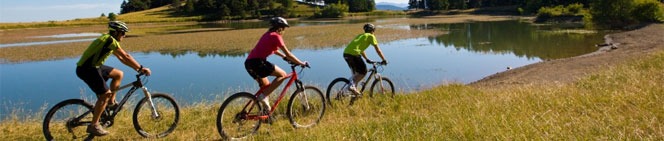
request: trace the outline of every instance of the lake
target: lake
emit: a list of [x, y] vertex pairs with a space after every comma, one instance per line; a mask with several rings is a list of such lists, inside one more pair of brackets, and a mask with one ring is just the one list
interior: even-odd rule
[[[509, 67], [514, 68], [542, 61], [571, 57], [597, 51], [595, 44], [603, 43], [604, 32], [579, 32], [578, 27], [537, 25], [516, 21], [501, 21], [497, 22], [485, 22], [441, 24], [404, 25], [396, 27], [413, 30], [428, 29], [447, 31], [450, 33], [432, 37], [406, 39], [382, 43], [378, 37], [379, 44], [390, 64], [382, 69], [382, 75], [393, 80], [398, 92], [405, 93], [420, 90], [447, 83], [469, 83], [498, 72], [504, 71]], [[131, 52], [133, 56], [142, 64], [151, 69], [153, 73], [146, 87], [155, 92], [164, 92], [173, 95], [180, 104], [184, 106], [203, 101], [221, 103], [228, 94], [244, 91], [254, 92], [258, 89], [255, 82], [245, 71], [243, 63], [247, 54], [232, 54], [228, 55], [202, 52], [152, 53]], [[0, 64], [0, 116], [0, 120], [15, 111], [17, 114], [38, 112], [42, 109], [47, 109], [58, 102], [72, 98], [85, 98], [92, 101], [96, 100], [92, 91], [75, 74], [75, 64], [79, 57], [72, 59], [30, 62], [15, 64]], [[328, 47], [320, 50], [297, 49], [291, 51], [300, 59], [309, 61], [312, 69], [305, 69], [300, 79], [306, 83], [317, 86], [324, 91], [330, 81], [338, 77], [350, 77], [350, 70], [342, 58], [343, 48], [337, 47]], [[134, 80], [135, 71], [123, 65], [114, 57], [110, 57], [105, 64], [125, 71], [123, 85]], [[289, 73], [290, 67], [279, 57], [274, 55], [267, 59]], [[372, 60], [380, 60], [372, 47], [365, 51]], [[117, 99], [121, 99], [127, 91], [119, 91]], [[137, 98], [142, 98], [142, 95], [133, 95]], [[392, 28], [379, 26], [378, 28]], [[129, 105], [134, 107], [135, 102]]]

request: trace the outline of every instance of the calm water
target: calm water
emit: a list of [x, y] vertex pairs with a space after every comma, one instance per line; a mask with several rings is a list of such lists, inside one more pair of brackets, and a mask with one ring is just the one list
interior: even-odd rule
[[[468, 83], [498, 72], [504, 71], [508, 67], [518, 67], [545, 60], [576, 56], [598, 50], [594, 45], [603, 42], [604, 33], [590, 34], [579, 34], [551, 31], [560, 29], [548, 26], [533, 26], [515, 21], [504, 21], [500, 22], [489, 22], [453, 24], [405, 25], [398, 28], [419, 29], [429, 29], [449, 31], [449, 34], [433, 37], [407, 39], [390, 42], [378, 42], [390, 64], [384, 68], [382, 74], [392, 79], [399, 91], [407, 92], [425, 89], [448, 82]], [[188, 53], [135, 53], [131, 54], [144, 65], [151, 68], [153, 74], [149, 79], [147, 87], [153, 91], [170, 93], [183, 105], [203, 101], [212, 101], [221, 103], [226, 94], [244, 91], [254, 92], [257, 88], [255, 82], [246, 72], [243, 65], [246, 54], [232, 55], [194, 52]], [[11, 111], [20, 109], [24, 112], [39, 111], [40, 107], [50, 107], [56, 103], [66, 99], [83, 97], [96, 101], [92, 92], [74, 73], [77, 58], [52, 61], [45, 61], [16, 64], [0, 64], [0, 117], [4, 117]], [[302, 60], [308, 60], [313, 68], [304, 70], [301, 79], [308, 84], [317, 85], [323, 91], [329, 82], [337, 77], [349, 77], [350, 71], [342, 58], [343, 49], [331, 47], [323, 50], [293, 50], [292, 52]], [[133, 75], [136, 73], [112, 57], [106, 63], [126, 72], [123, 84], [134, 80]], [[267, 59], [285, 70], [290, 71], [288, 65], [278, 57], [272, 57]], [[366, 53], [374, 60], [379, 60], [374, 50], [370, 47]], [[122, 97], [126, 91], [120, 91], [118, 99]], [[141, 94], [133, 97], [142, 98]]]

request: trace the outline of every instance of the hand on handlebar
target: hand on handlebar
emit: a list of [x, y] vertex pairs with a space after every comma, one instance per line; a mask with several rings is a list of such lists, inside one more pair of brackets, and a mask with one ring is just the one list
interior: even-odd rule
[[304, 67], [310, 68], [310, 65], [308, 61], [304, 61], [304, 64], [301, 66]]
[[366, 62], [369, 63], [373, 63], [375, 62], [369, 59], [366, 59]]
[[380, 64], [385, 65], [389, 64], [388, 63], [386, 60], [382, 60], [384, 61], [380, 62]]
[[144, 75], [149, 76], [151, 75], [151, 72], [149, 68], [147, 68], [143, 67], [139, 69], [138, 72], [142, 74], [146, 74]]

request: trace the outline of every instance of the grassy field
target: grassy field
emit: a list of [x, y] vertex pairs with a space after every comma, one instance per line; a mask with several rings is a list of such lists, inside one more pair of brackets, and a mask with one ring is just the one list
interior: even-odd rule
[[[609, 69], [586, 77], [574, 83], [561, 86], [517, 86], [497, 89], [489, 88], [477, 88], [456, 84], [437, 87], [429, 90], [407, 94], [398, 95], [394, 98], [362, 98], [355, 106], [328, 108], [322, 121], [318, 126], [308, 129], [293, 129], [285, 116], [279, 116], [279, 121], [272, 125], [263, 126], [252, 138], [261, 139], [292, 140], [422, 140], [578, 140], [664, 140], [664, 99], [664, 87], [664, 52], [659, 52]], [[175, 132], [165, 138], [166, 140], [220, 139], [215, 126], [215, 116], [221, 100], [216, 101], [206, 101], [183, 108], [180, 123]], [[14, 117], [0, 122], [0, 138], [10, 140], [38, 140], [43, 138], [41, 131], [41, 114], [37, 113], [30, 117]], [[97, 138], [103, 140], [137, 140], [142, 139], [131, 126], [130, 111], [120, 114], [114, 126], [108, 129], [112, 134]], [[282, 115], [285, 110], [285, 104], [281, 104], [277, 111]]]

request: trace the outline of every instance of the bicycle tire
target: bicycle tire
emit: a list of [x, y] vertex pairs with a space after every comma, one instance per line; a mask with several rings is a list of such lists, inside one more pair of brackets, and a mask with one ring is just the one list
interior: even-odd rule
[[[326, 99], [328, 104], [332, 107], [334, 107], [333, 102], [331, 101], [335, 101], [335, 103], [340, 103], [343, 105], [347, 103], [350, 104], [351, 94], [349, 91], [345, 90], [348, 86], [350, 84], [350, 80], [343, 78], [340, 77], [333, 80], [329, 85], [326, 92]], [[337, 89], [337, 86], [341, 86], [339, 87]]]
[[[325, 112], [326, 105], [324, 97], [322, 93], [318, 88], [311, 86], [305, 86], [303, 90], [298, 90], [293, 93], [289, 101], [288, 105], [287, 114], [290, 122], [293, 127], [298, 128], [306, 128], [311, 127], [317, 124], [322, 118]], [[306, 103], [306, 106], [301, 104]], [[298, 106], [298, 103], [302, 105]], [[304, 97], [304, 99], [301, 98]]]
[[[242, 119], [244, 115], [245, 116], [252, 114], [252, 112], [255, 112], [254, 115], [261, 115], [262, 108], [253, 94], [246, 92], [241, 92], [232, 95], [224, 101], [219, 110], [217, 116], [217, 121], [216, 123], [218, 132], [223, 138], [228, 139], [240, 139], [245, 138], [249, 135], [255, 133], [259, 128], [261, 123], [260, 120]], [[229, 126], [236, 124], [241, 124], [248, 121], [249, 122], [256, 122], [251, 129], [247, 130], [246, 133], [240, 133], [240, 135], [231, 135], [230, 129], [240, 129], [238, 128], [234, 128]], [[247, 109], [244, 106], [249, 102], [253, 104], [247, 106], [254, 106], [248, 113], [243, 109]], [[225, 114], [231, 116], [230, 121], [224, 119]], [[241, 110], [237, 114], [234, 110]], [[224, 127], [231, 127], [225, 130], [224, 131]]]
[[385, 77], [381, 77], [382, 81], [381, 83], [386, 83], [382, 86], [386, 86], [385, 84], [387, 84], [389, 86], [388, 91], [387, 93], [383, 93], [385, 92], [384, 89], [385, 91], [384, 87], [381, 92], [378, 87], [377, 89], [376, 87], [379, 81], [378, 79], [374, 80], [374, 81], [371, 86], [370, 91], [370, 97], [374, 97], [374, 92], [378, 91], [379, 92], [375, 94], [383, 94], [392, 98], [393, 98], [395, 93], [394, 86], [392, 82], [389, 78]]
[[[49, 125], [58, 125], [58, 119], [53, 117], [60, 115], [55, 112], [64, 112], [64, 108], [68, 106], [75, 106], [74, 112], [80, 112], [81, 114], [69, 114], [74, 116], [65, 116], [67, 117], [71, 117], [61, 121], [65, 121], [64, 126], [75, 126], [72, 128], [80, 127], [84, 127], [80, 130], [73, 129], [71, 130], [82, 131], [82, 136], [79, 137], [87, 137], [90, 135], [86, 131], [88, 125], [92, 122], [93, 111], [93, 105], [88, 103], [83, 100], [79, 99], [70, 99], [61, 102], [52, 107], [48, 112], [45, 117], [43, 123], [43, 132], [46, 140], [57, 140], [56, 138], [63, 138], [61, 140], [71, 140], [78, 139], [79, 135], [78, 137], [74, 132], [71, 136], [54, 135], [54, 131], [58, 131]], [[76, 116], [79, 120], [73, 120]], [[83, 122], [79, 119], [86, 119]]]
[[[175, 100], [170, 95], [162, 93], [152, 93], [151, 95], [153, 103], [159, 115], [160, 116], [156, 118], [152, 117], [152, 113], [150, 105], [145, 104], [148, 102], [148, 98], [146, 97], [140, 100], [140, 101], [136, 106], [134, 110], [133, 117], [133, 123], [134, 127], [139, 134], [144, 137], [154, 137], [158, 138], [166, 136], [175, 130], [179, 121], [179, 106]], [[146, 125], [145, 120], [157, 122], [157, 127], [150, 125]], [[146, 130], [146, 128], [150, 128], [152, 130]], [[159, 125], [167, 125], [163, 127]], [[158, 129], [153, 131], [153, 128]], [[139, 118], [142, 122], [139, 122]]]

